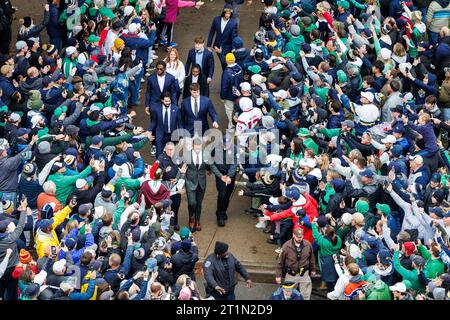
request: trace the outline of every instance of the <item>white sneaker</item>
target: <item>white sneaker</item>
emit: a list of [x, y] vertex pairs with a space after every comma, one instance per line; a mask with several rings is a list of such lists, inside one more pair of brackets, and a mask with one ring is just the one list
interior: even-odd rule
[[264, 229], [266, 228], [266, 224], [265, 221], [260, 221], [254, 226], [259, 229]]
[[279, 254], [283, 251], [282, 250], [280, 247], [274, 250], [275, 252], [275, 253]]
[[157, 55], [152, 55], [152, 59], [155, 60], [159, 58]]
[[141, 79], [141, 83], [145, 83], [146, 80], [143, 78]]

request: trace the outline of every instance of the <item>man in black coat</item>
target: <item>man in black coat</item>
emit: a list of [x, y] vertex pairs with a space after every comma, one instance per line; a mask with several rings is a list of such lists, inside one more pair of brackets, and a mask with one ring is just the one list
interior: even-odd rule
[[11, 27], [13, 19], [13, 15], [16, 10], [11, 4], [10, 0], [0, 0], [0, 54], [9, 54], [9, 47], [11, 42], [12, 36], [11, 37], [12, 31]]
[[216, 241], [214, 253], [210, 254], [204, 262], [204, 277], [207, 283], [206, 286], [206, 293], [215, 298], [215, 300], [236, 300], [234, 291], [237, 283], [236, 272], [237, 272], [245, 279], [247, 288], [252, 288], [252, 282], [249, 278], [249, 275], [246, 270], [239, 261], [232, 254], [228, 252], [228, 244], [218, 241]]
[[181, 249], [171, 257], [172, 269], [173, 274], [175, 281], [180, 275], [185, 274], [189, 276], [195, 282], [195, 277], [194, 268], [197, 261], [199, 260], [198, 255], [198, 247], [194, 242], [189, 239], [184, 239], [181, 243]]

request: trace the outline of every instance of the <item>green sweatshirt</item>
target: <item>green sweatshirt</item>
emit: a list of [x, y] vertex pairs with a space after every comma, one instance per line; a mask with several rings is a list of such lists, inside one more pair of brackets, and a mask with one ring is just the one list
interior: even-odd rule
[[[106, 147], [107, 146], [115, 146], [119, 144], [124, 141], [126, 141], [132, 138], [133, 138], [133, 134], [125, 134], [123, 135], [122, 135], [114, 137], [105, 137], [102, 143], [102, 148]], [[86, 147], [89, 147], [91, 144], [92, 140], [92, 136], [88, 136], [86, 139]]]
[[418, 272], [416, 269], [412, 270], [413, 271], [407, 269], [402, 266], [399, 260], [399, 250], [394, 253], [393, 261], [393, 265], [396, 271], [402, 276], [403, 280], [408, 280], [410, 281], [412, 285], [412, 289], [416, 291], [417, 292], [423, 292], [425, 288], [423, 287], [418, 278]]
[[445, 272], [445, 265], [440, 258], [434, 258], [433, 260], [432, 256], [426, 248], [422, 245], [418, 246], [419, 251], [421, 256], [427, 261], [424, 271], [425, 275], [430, 279], [434, 279], [436, 278]]
[[89, 166], [80, 173], [76, 175], [67, 176], [63, 174], [59, 173], [52, 174], [48, 178], [49, 181], [53, 181], [57, 187], [55, 196], [61, 204], [65, 204], [67, 199], [67, 198], [74, 189], [75, 184], [77, 179], [84, 178], [91, 174], [91, 167]]
[[118, 223], [120, 222], [120, 218], [125, 209], [125, 204], [123, 199], [121, 199], [121, 200], [117, 202], [117, 205], [116, 210], [113, 215], [113, 224], [112, 226], [115, 231], [118, 227]]
[[136, 190], [140, 188], [141, 184], [141, 183], [138, 179], [126, 178], [121, 177], [116, 181], [115, 188], [116, 194], [120, 196], [121, 189], [121, 185], [124, 184], [127, 190], [131, 189], [132, 190]]
[[340, 249], [342, 244], [342, 240], [338, 235], [337, 237], [337, 241], [335, 245], [333, 245], [331, 241], [326, 238], [325, 237], [325, 236], [319, 233], [316, 222], [312, 224], [312, 228], [313, 236], [315, 241], [319, 247], [319, 255], [322, 256], [331, 256], [338, 253]]

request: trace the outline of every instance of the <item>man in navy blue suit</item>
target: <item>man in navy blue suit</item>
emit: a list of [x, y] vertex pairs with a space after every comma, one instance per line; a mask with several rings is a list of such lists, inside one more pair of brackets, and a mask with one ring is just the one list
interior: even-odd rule
[[198, 134], [201, 136], [209, 129], [208, 118], [208, 113], [211, 118], [213, 122], [212, 126], [215, 128], [219, 128], [218, 121], [218, 117], [211, 100], [208, 97], [200, 96], [200, 89], [198, 83], [192, 83], [190, 86], [190, 91], [191, 95], [183, 100], [182, 99], [180, 110], [181, 108], [182, 119], [185, 129], [193, 136], [194, 134], [195, 122], [201, 122], [201, 129], [202, 131]]
[[171, 93], [169, 92], [164, 92], [161, 96], [160, 102], [156, 105], [152, 105], [151, 112], [151, 122], [148, 131], [154, 133], [155, 139], [156, 152], [155, 157], [158, 158], [167, 142], [172, 141], [172, 133], [177, 129], [183, 128], [182, 116], [180, 110], [177, 105], [172, 102]]
[[197, 64], [201, 66], [201, 71], [207, 78], [207, 84], [210, 84], [212, 80], [214, 71], [214, 58], [212, 52], [204, 48], [204, 39], [201, 37], [196, 37], [194, 40], [194, 48], [189, 50], [187, 60], [185, 66], [186, 75], [190, 74], [190, 70], [193, 65]]
[[[232, 17], [233, 12], [231, 4], [226, 4], [221, 15], [214, 18], [211, 27], [208, 38], [207, 45], [209, 47], [213, 46], [211, 50], [215, 51], [218, 55], [222, 65], [222, 69], [225, 69], [226, 66], [225, 57], [226, 54], [232, 52], [232, 44], [233, 38], [238, 37], [237, 22]], [[213, 38], [215, 39], [213, 44]]]
[[146, 100], [146, 113], [150, 115], [150, 107], [160, 103], [160, 98], [163, 92], [169, 92], [171, 96], [171, 100], [174, 102], [177, 102], [180, 93], [180, 89], [178, 84], [178, 80], [172, 75], [166, 72], [166, 63], [163, 61], [158, 61], [156, 65], [156, 72], [149, 76], [147, 81]]

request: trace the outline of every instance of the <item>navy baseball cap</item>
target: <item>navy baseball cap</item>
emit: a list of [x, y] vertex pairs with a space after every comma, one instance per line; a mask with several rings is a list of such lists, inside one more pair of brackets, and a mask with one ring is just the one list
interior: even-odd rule
[[374, 174], [374, 172], [373, 171], [369, 169], [366, 169], [362, 171], [358, 174], [363, 177], [373, 178]]

